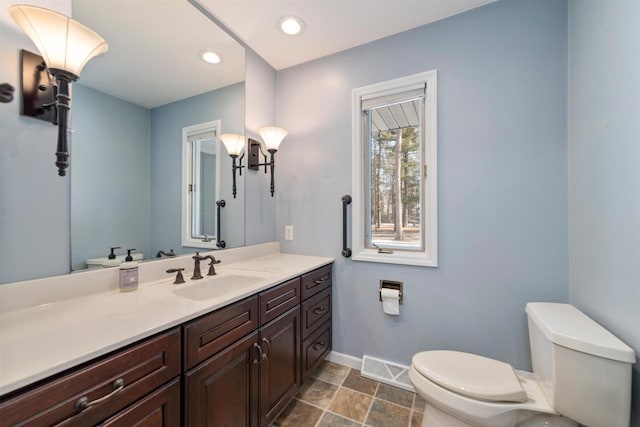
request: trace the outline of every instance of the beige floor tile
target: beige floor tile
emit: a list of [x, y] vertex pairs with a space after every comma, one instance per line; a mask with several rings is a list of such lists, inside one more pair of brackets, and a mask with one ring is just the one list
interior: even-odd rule
[[420, 412], [424, 412], [426, 402], [425, 401], [423, 397], [416, 393], [414, 403], [413, 410]]
[[282, 427], [314, 427], [322, 415], [322, 410], [298, 400], [293, 399], [272, 425]]
[[365, 393], [365, 394], [374, 395], [377, 389], [379, 383], [376, 381], [362, 377], [360, 370], [351, 369], [349, 373], [343, 383], [342, 386]]
[[345, 417], [362, 423], [365, 418], [373, 397], [347, 388], [341, 387], [329, 407], [330, 411]]
[[422, 425], [423, 418], [423, 414], [422, 412], [418, 412], [414, 410], [411, 414], [411, 418], [410, 427], [421, 427]]
[[360, 427], [361, 424], [329, 412], [325, 412], [323, 416], [317, 426], [318, 427]]
[[413, 404], [413, 401], [415, 393], [410, 392], [402, 389], [385, 384], [380, 384], [376, 393], [376, 397], [405, 407], [411, 409]]
[[378, 399], [374, 399], [365, 423], [367, 426], [376, 427], [408, 427], [410, 419], [410, 409], [395, 404]]
[[297, 398], [305, 402], [310, 403], [323, 409], [326, 409], [338, 389], [337, 385], [332, 384], [313, 378], [309, 378], [300, 389], [297, 395]]
[[346, 376], [348, 375], [350, 368], [345, 366], [334, 363], [333, 362], [325, 361], [320, 367], [312, 376], [316, 378], [337, 385], [341, 385]]

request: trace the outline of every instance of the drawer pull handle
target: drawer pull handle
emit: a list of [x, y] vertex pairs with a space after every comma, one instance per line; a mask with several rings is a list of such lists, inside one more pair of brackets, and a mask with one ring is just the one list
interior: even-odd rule
[[97, 404], [101, 403], [106, 400], [117, 394], [124, 389], [124, 382], [123, 378], [117, 378], [112, 385], [113, 391], [110, 393], [102, 397], [90, 402], [86, 396], [81, 397], [76, 403], [75, 406], [79, 411], [83, 411]]
[[255, 366], [256, 365], [260, 362], [260, 357], [264, 358], [264, 353], [263, 355], [262, 349], [260, 345], [254, 342], [253, 347], [258, 349], [258, 356], [252, 360], [252, 362]]
[[324, 278], [314, 280], [314, 283], [318, 285], [319, 285], [326, 282], [329, 278], [328, 276], [322, 277]]
[[325, 347], [325, 343], [324, 342], [320, 342], [318, 343], [317, 343], [312, 346], [313, 350], [315, 350], [317, 351]]
[[270, 341], [266, 338], [262, 338], [262, 342], [264, 342], [267, 346], [268, 353], [263, 353], [262, 356], [262, 360], [266, 360], [270, 356], [271, 350], [271, 345]]
[[318, 314], [320, 314], [326, 311], [326, 308], [324, 307], [318, 307], [313, 310], [313, 313], [317, 315]]

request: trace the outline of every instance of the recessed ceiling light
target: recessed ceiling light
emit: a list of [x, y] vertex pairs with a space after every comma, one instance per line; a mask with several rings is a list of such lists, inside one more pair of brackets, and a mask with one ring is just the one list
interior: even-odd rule
[[222, 57], [218, 54], [212, 51], [200, 51], [199, 54], [200, 58], [204, 61], [211, 64], [218, 64], [222, 63]]
[[298, 35], [305, 31], [306, 26], [303, 20], [295, 16], [286, 16], [281, 18], [278, 22], [278, 28], [284, 33], [288, 35]]

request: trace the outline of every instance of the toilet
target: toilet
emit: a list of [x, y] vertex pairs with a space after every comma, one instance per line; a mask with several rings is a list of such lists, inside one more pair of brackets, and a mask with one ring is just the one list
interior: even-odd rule
[[571, 305], [554, 303], [528, 303], [526, 307], [528, 322], [533, 373], [516, 370], [509, 364], [474, 354], [452, 351], [425, 351], [414, 355], [408, 376], [416, 390], [426, 401], [422, 427], [571, 427], [581, 425], [592, 427], [629, 427], [631, 401], [631, 372], [635, 357], [634, 351], [601, 326]]

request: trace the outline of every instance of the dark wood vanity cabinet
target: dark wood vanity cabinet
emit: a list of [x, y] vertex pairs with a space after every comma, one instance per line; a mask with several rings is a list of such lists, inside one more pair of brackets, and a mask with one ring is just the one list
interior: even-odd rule
[[301, 305], [302, 330], [301, 373], [303, 383], [319, 366], [332, 349], [332, 265], [330, 264], [306, 274], [301, 277], [302, 295], [303, 301]]
[[0, 427], [21, 425], [38, 426], [120, 426], [171, 427], [175, 426], [268, 427], [295, 395], [303, 381], [319, 366], [331, 349], [331, 264], [311, 272], [214, 311], [180, 326], [101, 358], [23, 391], [0, 400]]
[[[193, 347], [214, 346], [210, 343], [224, 340], [226, 336], [236, 336], [238, 331], [257, 317], [260, 321], [255, 323], [257, 329], [239, 340], [215, 353], [185, 374], [185, 426], [222, 426], [226, 427], [255, 426], [268, 426], [296, 393], [300, 385], [300, 279], [296, 278], [198, 319], [185, 326], [185, 354], [196, 353]], [[190, 331], [199, 331], [194, 339]]]
[[[0, 426], [52, 426], [88, 426], [101, 424], [106, 421], [109, 425], [130, 425], [127, 420], [151, 416], [144, 425], [155, 426], [178, 426], [180, 410], [179, 377], [181, 369], [180, 353], [181, 341], [180, 329], [177, 328], [110, 355], [15, 396], [0, 403]], [[170, 382], [165, 392], [154, 395], [154, 391]]]

